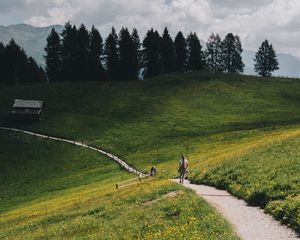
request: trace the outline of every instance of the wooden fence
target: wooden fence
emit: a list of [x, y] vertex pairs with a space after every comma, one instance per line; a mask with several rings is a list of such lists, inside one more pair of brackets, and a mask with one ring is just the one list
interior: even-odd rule
[[71, 144], [85, 148], [90, 149], [99, 153], [103, 154], [107, 156], [118, 163], [120, 165], [126, 170], [139, 176], [138, 178], [142, 178], [150, 176], [148, 175], [150, 174], [146, 174], [130, 166], [124, 161], [118, 157], [112, 154], [100, 149], [83, 143], [84, 142], [79, 142], [72, 140], [45, 135], [24, 130], [14, 128], [0, 127], [0, 130], [12, 131], [13, 132], [18, 132], [41, 138], [68, 143]]
[[120, 189], [128, 187], [139, 184], [141, 182], [146, 179], [150, 178], [150, 175], [146, 175], [144, 176], [140, 176], [136, 178], [131, 179], [126, 181], [121, 182], [116, 184], [116, 189]]

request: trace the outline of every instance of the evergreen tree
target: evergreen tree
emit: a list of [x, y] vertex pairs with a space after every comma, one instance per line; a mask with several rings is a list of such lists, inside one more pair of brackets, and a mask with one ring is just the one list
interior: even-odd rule
[[264, 77], [271, 76], [273, 71], [278, 70], [279, 68], [279, 64], [278, 62], [276, 53], [271, 43], [270, 45], [267, 39], [263, 41], [256, 54], [254, 59], [255, 63], [254, 67], [256, 72], [261, 76]]
[[46, 54], [45, 58], [46, 62], [46, 71], [48, 78], [50, 82], [60, 81], [62, 79], [60, 78], [61, 72], [61, 44], [59, 35], [55, 30], [53, 27], [47, 39], [47, 43], [45, 49]]
[[236, 51], [238, 54], [236, 56], [235, 60], [235, 64], [237, 71], [242, 72], [244, 72], [244, 69], [245, 65], [242, 60], [242, 51], [243, 53], [242, 44], [240, 38], [237, 34], [235, 37], [235, 45]]
[[115, 27], [113, 27], [111, 32], [106, 39], [105, 44], [106, 65], [106, 69], [108, 74], [108, 78], [111, 80], [119, 80], [120, 78], [120, 72], [119, 74], [120, 66], [119, 52], [118, 45], [118, 37], [114, 28]]
[[6, 68], [6, 77], [3, 84], [14, 85], [22, 84], [27, 76], [26, 75], [25, 73], [27, 61], [27, 57], [23, 49], [21, 49], [19, 45], [18, 46], [14, 40], [12, 38], [6, 47], [7, 54], [6, 55], [7, 59], [6, 60], [7, 63]]
[[78, 76], [77, 72], [78, 70], [77, 57], [78, 53], [77, 50], [78, 46], [77, 41], [77, 29], [75, 25], [73, 27], [68, 21], [65, 25], [63, 30], [61, 34], [62, 38], [62, 48], [61, 52], [62, 58], [62, 63], [61, 76], [63, 81], [70, 80], [70, 81], [74, 81], [78, 80]]
[[174, 44], [172, 39], [169, 33], [167, 28], [165, 28], [161, 39], [161, 48], [162, 66], [162, 72], [165, 73], [169, 73], [174, 71], [175, 69], [175, 53]]
[[84, 24], [81, 24], [77, 31], [76, 37], [76, 41], [75, 46], [76, 44], [75, 50], [76, 48], [75, 57], [75, 62], [76, 68], [74, 69], [76, 73], [76, 79], [81, 81], [88, 80], [89, 72], [89, 67], [90, 45], [90, 40], [89, 33]]
[[187, 70], [187, 45], [186, 40], [183, 35], [182, 32], [178, 32], [178, 33], [175, 38], [174, 44], [175, 48], [175, 71], [179, 72], [183, 72]]
[[29, 57], [27, 61], [26, 66], [24, 77], [22, 83], [36, 83], [45, 82], [45, 73], [43, 69], [37, 65], [36, 61], [31, 57]]
[[103, 40], [98, 30], [93, 25], [90, 34], [90, 48], [89, 67], [90, 71], [89, 76], [90, 74], [90, 80], [95, 81], [95, 80], [99, 80], [103, 81], [105, 78], [105, 71], [102, 63], [103, 49]]
[[209, 38], [206, 44], [206, 49], [205, 53], [206, 63], [208, 70], [212, 72], [219, 72], [223, 71], [224, 67], [223, 57], [222, 46], [222, 42], [220, 36], [217, 34], [212, 34]]
[[138, 76], [139, 74], [140, 69], [142, 66], [142, 62], [141, 45], [140, 38], [138, 32], [136, 28], [134, 28], [131, 35], [134, 45], [135, 49], [136, 59], [135, 67], [134, 67], [136, 70]]
[[6, 52], [4, 44], [1, 41], [0, 43], [0, 72], [1, 76], [0, 81], [0, 88], [2, 84], [3, 86], [5, 81], [4, 79], [6, 78], [5, 74], [6, 64]]
[[158, 32], [153, 30], [153, 27], [152, 29], [148, 31], [143, 41], [143, 48], [144, 46], [143, 55], [144, 76], [144, 77], [149, 78], [147, 77], [152, 77], [160, 74], [161, 72], [161, 61], [160, 44], [161, 38]]
[[45, 76], [32, 57], [28, 58], [24, 50], [12, 39], [4, 49], [4, 46], [0, 44], [0, 60], [1, 76], [0, 85], [16, 85], [28, 83], [32, 83], [45, 81]]
[[222, 43], [224, 66], [224, 70], [230, 73], [243, 72], [244, 66], [241, 55], [243, 50], [242, 49], [240, 39], [238, 36], [234, 36], [232, 33], [228, 33]]
[[123, 80], [130, 80], [137, 79], [138, 72], [138, 68], [137, 61], [138, 63], [138, 58], [136, 50], [136, 44], [133, 40], [132, 37], [127, 28], [123, 28], [120, 30], [119, 39], [119, 45], [120, 65], [120, 73], [122, 77]]
[[187, 39], [188, 51], [188, 69], [192, 71], [197, 71], [204, 70], [205, 68], [204, 54], [202, 50], [202, 46], [201, 45], [198, 37], [196, 33], [190, 33]]

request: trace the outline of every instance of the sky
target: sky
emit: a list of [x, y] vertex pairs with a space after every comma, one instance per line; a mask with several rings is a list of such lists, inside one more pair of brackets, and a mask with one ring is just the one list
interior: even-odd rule
[[289, 53], [293, 54], [300, 58], [300, 0], [0, 0], [0, 25], [6, 26], [11, 24], [24, 23], [30, 24], [36, 26], [46, 26], [56, 24], [63, 24], [68, 21], [77, 25], [83, 23], [90, 27], [93, 23], [105, 37], [113, 25], [118, 29], [123, 26], [131, 28], [136, 27], [142, 37], [149, 28], [153, 27], [161, 32], [166, 25], [174, 36], [180, 30], [187, 34], [192, 31], [197, 33], [202, 40], [206, 41], [211, 33], [218, 33], [223, 37], [230, 32], [239, 35], [245, 49], [254, 50], [256, 51], [263, 40], [268, 39], [274, 46], [278, 52]]

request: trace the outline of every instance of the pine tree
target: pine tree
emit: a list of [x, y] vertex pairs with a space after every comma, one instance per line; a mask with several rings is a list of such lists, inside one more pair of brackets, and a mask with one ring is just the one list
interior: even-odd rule
[[47, 43], [45, 48], [46, 56], [44, 56], [46, 61], [46, 71], [48, 78], [49, 81], [52, 82], [60, 81], [61, 79], [61, 44], [59, 35], [55, 30], [53, 27], [47, 39]]
[[165, 73], [169, 73], [174, 71], [175, 69], [175, 50], [173, 41], [169, 33], [167, 28], [165, 28], [161, 39], [161, 48], [162, 66], [162, 72]]
[[222, 45], [224, 64], [224, 70], [230, 73], [243, 72], [244, 66], [241, 55], [243, 50], [242, 49], [240, 39], [238, 36], [234, 36], [232, 33], [228, 33], [223, 41]]
[[90, 40], [89, 33], [84, 24], [81, 24], [77, 31], [76, 38], [76, 45], [75, 50], [76, 48], [75, 57], [75, 62], [76, 68], [74, 69], [77, 74], [76, 76], [77, 80], [83, 81], [85, 80], [89, 80], [89, 66], [90, 46]]
[[234, 57], [235, 62], [234, 60], [234, 65], [236, 66], [236, 70], [239, 72], [244, 72], [244, 69], [245, 65], [242, 60], [242, 53], [243, 51], [241, 41], [239, 36], [237, 34], [235, 37], [235, 48], [237, 53], [235, 59]]
[[62, 48], [61, 52], [62, 58], [62, 67], [61, 72], [62, 72], [61, 76], [63, 81], [69, 80], [70, 81], [74, 81], [78, 80], [78, 72], [77, 74], [78, 68], [77, 58], [78, 54], [77, 33], [77, 29], [75, 25], [73, 27], [68, 21], [65, 25], [63, 30], [61, 34], [62, 38]]
[[206, 44], [206, 49], [205, 54], [206, 64], [209, 71], [214, 72], [219, 72], [223, 71], [224, 67], [223, 57], [222, 46], [222, 42], [220, 36], [217, 34], [212, 34], [209, 38]]
[[32, 83], [41, 82], [45, 81], [45, 77], [43, 72], [32, 57], [28, 58], [24, 50], [12, 39], [7, 45], [6, 47], [0, 46], [1, 50], [0, 51], [0, 59], [5, 60], [5, 61], [1, 62], [5, 65], [1, 65], [1, 85], [16, 85], [28, 83]]
[[123, 80], [132, 80], [137, 79], [138, 72], [137, 59], [136, 44], [133, 40], [127, 28], [123, 28], [120, 30], [119, 39], [119, 44], [120, 64], [120, 73], [122, 77]]
[[179, 72], [183, 72], [187, 70], [187, 45], [186, 40], [183, 35], [181, 31], [176, 35], [174, 43], [175, 49], [175, 71]]
[[99, 32], [95, 27], [94, 24], [91, 29], [90, 36], [90, 46], [89, 67], [89, 77], [91, 81], [96, 81], [98, 80], [103, 81], [105, 78], [105, 70], [102, 63], [103, 49], [103, 40]]
[[197, 71], [204, 70], [205, 68], [204, 54], [202, 50], [202, 45], [201, 47], [200, 41], [196, 33], [190, 33], [187, 39], [188, 51], [188, 69], [192, 71]]
[[118, 45], [118, 37], [114, 28], [115, 27], [113, 27], [111, 32], [106, 39], [105, 44], [105, 48], [106, 68], [109, 80], [119, 80], [120, 78], [120, 72], [119, 74], [120, 68], [119, 50]]
[[140, 69], [142, 66], [142, 58], [141, 45], [140, 38], [138, 32], [136, 28], [134, 28], [131, 35], [134, 45], [135, 49], [135, 53], [137, 57], [136, 58], [135, 66], [134, 68], [136, 69], [137, 75], [139, 75]]
[[0, 88], [2, 84], [3, 85], [4, 85], [6, 76], [5, 77], [6, 61], [6, 52], [4, 44], [1, 41], [0, 43], [0, 77], [1, 75], [0, 80]]
[[23, 49], [21, 49], [19, 45], [13, 40], [12, 38], [6, 47], [7, 53], [7, 64], [6, 75], [7, 77], [5, 81], [5, 84], [12, 85], [18, 85], [23, 83], [25, 78], [26, 78], [25, 69], [26, 71], [27, 58], [26, 54]]
[[145, 78], [152, 77], [160, 74], [161, 72], [161, 57], [160, 46], [161, 38], [158, 32], [153, 30], [153, 28], [147, 32], [147, 33], [143, 41], [143, 49], [144, 47], [143, 54], [143, 60], [144, 72], [143, 74]]
[[24, 78], [22, 81], [22, 83], [39, 83], [44, 82], [46, 81], [45, 77], [45, 73], [43, 69], [40, 67], [38, 65], [35, 60], [31, 57], [29, 57], [27, 61], [25, 71]]
[[278, 70], [279, 68], [279, 64], [278, 62], [276, 53], [271, 43], [270, 45], [267, 39], [266, 41], [263, 41], [256, 54], [254, 59], [255, 63], [254, 68], [256, 73], [257, 72], [260, 76], [264, 77], [271, 76], [273, 71]]

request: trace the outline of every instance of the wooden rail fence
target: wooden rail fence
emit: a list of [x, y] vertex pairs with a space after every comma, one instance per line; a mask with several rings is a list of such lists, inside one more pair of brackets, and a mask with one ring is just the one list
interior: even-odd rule
[[0, 130], [12, 131], [13, 132], [18, 132], [41, 138], [68, 143], [71, 144], [85, 148], [90, 149], [99, 153], [103, 154], [107, 156], [118, 163], [120, 165], [126, 170], [139, 176], [138, 178], [144, 178], [149, 176], [149, 174], [146, 174], [130, 166], [124, 161], [118, 157], [101, 149], [87, 145], [82, 142], [79, 142], [62, 138], [55, 137], [41, 134], [19, 129], [14, 128], [0, 127]]
[[116, 189], [120, 189], [128, 187], [139, 184], [141, 182], [145, 179], [150, 178], [150, 175], [144, 175], [146, 176], [141, 176], [121, 182], [116, 184]]

